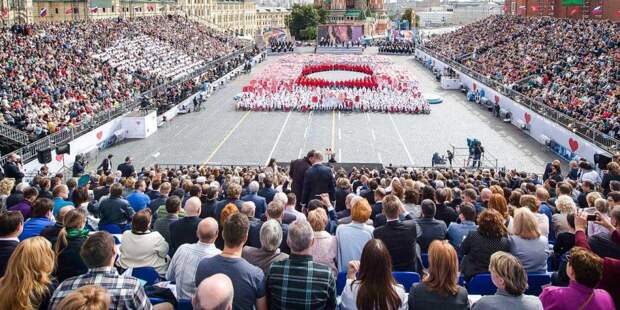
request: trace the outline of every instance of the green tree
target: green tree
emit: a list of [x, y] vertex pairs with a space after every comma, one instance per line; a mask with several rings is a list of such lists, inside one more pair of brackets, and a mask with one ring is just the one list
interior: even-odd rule
[[295, 4], [292, 9], [290, 16], [285, 20], [286, 24], [289, 29], [291, 34], [297, 38], [303, 40], [311, 40], [316, 38], [317, 25], [325, 22], [328, 12], [321, 8], [319, 10], [310, 4], [303, 5]]
[[412, 20], [412, 18], [413, 12], [411, 8], [407, 8], [401, 17], [401, 22], [405, 20], [407, 20], [409, 21], [409, 25], [413, 25]]

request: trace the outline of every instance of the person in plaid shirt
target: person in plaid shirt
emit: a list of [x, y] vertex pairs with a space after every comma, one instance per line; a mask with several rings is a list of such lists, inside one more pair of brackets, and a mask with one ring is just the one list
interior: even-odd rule
[[314, 262], [310, 250], [314, 240], [313, 229], [305, 219], [298, 219], [289, 225], [289, 230], [287, 242], [291, 250], [291, 254], [288, 260], [272, 263], [267, 276], [267, 285], [268, 303], [270, 309], [336, 309], [336, 281], [334, 276], [327, 265]]
[[100, 287], [105, 288], [111, 297], [111, 301], [109, 309], [133, 309], [137, 310], [164, 309], [172, 309], [170, 303], [158, 304], [156, 308], [152, 306], [145, 292], [138, 279], [130, 276], [119, 275], [114, 266], [116, 256], [116, 252], [112, 235], [106, 232], [98, 232], [89, 236], [84, 243], [80, 252], [80, 255], [89, 269], [87, 273], [82, 275], [70, 278], [62, 282], [55, 291], [50, 302], [50, 309], [59, 309], [58, 305], [64, 297], [73, 291], [81, 287], [88, 285], [94, 285]]

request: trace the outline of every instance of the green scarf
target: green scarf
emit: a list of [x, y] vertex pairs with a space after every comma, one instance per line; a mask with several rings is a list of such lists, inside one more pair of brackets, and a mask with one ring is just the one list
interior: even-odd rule
[[71, 239], [76, 238], [83, 237], [87, 237], [89, 233], [89, 230], [87, 229], [80, 229], [74, 228], [71, 228], [67, 229], [67, 237]]

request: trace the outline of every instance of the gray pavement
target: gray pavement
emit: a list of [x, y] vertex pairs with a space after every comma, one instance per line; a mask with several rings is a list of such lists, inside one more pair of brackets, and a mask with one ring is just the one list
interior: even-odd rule
[[[515, 168], [535, 172], [542, 172], [545, 163], [556, 158], [554, 154], [512, 125], [503, 123], [481, 107], [466, 101], [464, 95], [457, 91], [443, 91], [432, 74], [410, 57], [402, 56], [392, 56], [393, 61], [411, 71], [419, 81], [423, 94], [435, 93], [443, 97], [444, 103], [432, 106], [431, 115], [386, 114], [382, 113], [354, 113], [248, 112], [235, 110], [233, 98], [250, 79], [250, 75], [241, 76], [213, 94], [203, 106], [202, 112], [180, 115], [147, 139], [126, 141], [102, 152], [99, 157], [109, 153], [114, 154], [118, 162], [128, 154], [134, 157], [136, 166], [150, 165], [156, 163], [180, 164], [195, 163], [244, 164], [264, 164], [271, 157], [281, 161], [290, 161], [312, 149], [324, 150], [330, 146], [336, 153], [336, 159], [340, 162], [379, 162], [384, 164], [429, 166], [433, 152], [444, 153], [452, 145], [464, 147], [469, 136], [481, 140], [487, 152], [498, 157], [500, 167]], [[253, 73], [269, 65], [271, 58], [254, 68]], [[368, 49], [366, 53], [374, 53], [375, 49]]]

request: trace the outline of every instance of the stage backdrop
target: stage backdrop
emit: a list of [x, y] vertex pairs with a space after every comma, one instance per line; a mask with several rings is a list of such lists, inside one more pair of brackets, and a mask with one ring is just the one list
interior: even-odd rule
[[354, 25], [332, 24], [325, 24], [323, 25], [319, 25], [318, 33], [317, 37], [319, 41], [323, 38], [327, 39], [331, 42], [335, 42], [339, 43], [351, 41], [352, 42], [360, 41], [364, 34], [364, 25]]

